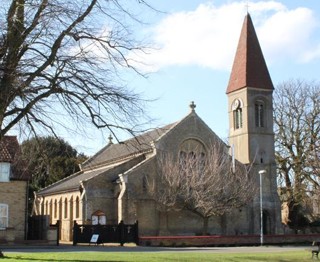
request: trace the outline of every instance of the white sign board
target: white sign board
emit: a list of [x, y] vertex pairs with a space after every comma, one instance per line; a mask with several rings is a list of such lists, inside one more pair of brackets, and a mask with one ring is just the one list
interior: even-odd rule
[[99, 236], [99, 234], [93, 234], [91, 239], [90, 242], [91, 243], [97, 243]]

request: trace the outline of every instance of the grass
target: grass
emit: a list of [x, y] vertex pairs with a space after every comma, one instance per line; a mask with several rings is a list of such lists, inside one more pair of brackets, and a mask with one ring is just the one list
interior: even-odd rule
[[127, 262], [136, 261], [146, 262], [153, 261], [153, 262], [164, 261], [172, 262], [179, 261], [199, 261], [203, 262], [212, 261], [226, 261], [231, 262], [235, 261], [252, 262], [262, 262], [266, 261], [271, 262], [275, 261], [280, 262], [302, 262], [311, 260], [311, 256], [310, 252], [304, 251], [291, 251], [293, 252], [270, 253], [230, 253], [226, 254], [220, 253], [198, 252], [127, 252], [123, 253], [115, 252], [62, 252], [40, 253], [4, 253], [5, 258], [0, 258], [0, 261], [11, 261], [9, 262], [17, 261], [21, 262], [28, 261], [41, 261], [39, 262], [47, 261], [68, 262], [72, 261], [76, 262], [91, 261]]

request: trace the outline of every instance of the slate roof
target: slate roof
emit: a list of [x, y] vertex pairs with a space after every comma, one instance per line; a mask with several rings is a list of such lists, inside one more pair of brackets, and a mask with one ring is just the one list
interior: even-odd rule
[[41, 195], [52, 194], [60, 192], [65, 192], [79, 189], [80, 183], [81, 181], [85, 181], [104, 173], [110, 171], [114, 168], [123, 164], [126, 159], [131, 159], [137, 155], [147, 152], [152, 149], [151, 141], [155, 141], [159, 138], [175, 125], [171, 124], [164, 127], [152, 130], [134, 138], [125, 141], [119, 144], [109, 144], [98, 152], [91, 158], [83, 163], [81, 171], [63, 179], [37, 192]]
[[125, 141], [121, 143], [115, 144], [110, 143], [102, 149], [92, 157], [83, 163], [81, 166], [84, 170], [89, 167], [98, 166], [115, 161], [119, 161], [120, 159], [124, 159], [131, 156], [142, 153], [152, 150], [151, 142], [155, 141], [172, 128], [176, 124], [173, 123], [160, 128], [155, 129], [133, 138]]
[[228, 86], [226, 92], [227, 94], [241, 89], [245, 87], [251, 87], [265, 89], [269, 90], [273, 90], [274, 88], [262, 51], [250, 16], [248, 13], [244, 20], [236, 53], [230, 77]]
[[40, 194], [47, 194], [61, 192], [65, 192], [71, 190], [75, 190], [79, 189], [80, 183], [82, 181], [88, 180], [111, 169], [115, 166], [106, 166], [108, 167], [93, 170], [81, 171], [65, 178], [54, 183], [43, 189], [38, 192]]

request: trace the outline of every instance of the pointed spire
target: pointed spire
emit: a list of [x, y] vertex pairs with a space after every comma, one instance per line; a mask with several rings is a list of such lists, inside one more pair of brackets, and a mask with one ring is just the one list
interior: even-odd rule
[[274, 89], [273, 84], [261, 49], [249, 12], [245, 17], [236, 53], [230, 77], [229, 82], [226, 93], [230, 93], [236, 91], [245, 87], [251, 87], [272, 90]]

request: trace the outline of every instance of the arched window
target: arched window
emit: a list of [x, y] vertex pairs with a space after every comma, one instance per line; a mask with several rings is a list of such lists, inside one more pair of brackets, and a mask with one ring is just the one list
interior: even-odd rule
[[75, 214], [76, 218], [79, 218], [80, 214], [79, 209], [80, 211], [80, 203], [78, 195], [75, 202]]
[[48, 200], [46, 200], [45, 205], [45, 209], [44, 214], [48, 215], [49, 213], [49, 208], [48, 210], [49, 205]]
[[74, 204], [73, 197], [72, 195], [69, 201], [69, 218], [72, 222], [74, 219]]
[[184, 141], [180, 147], [179, 158], [180, 171], [186, 174], [186, 175], [190, 175], [194, 172], [198, 173], [197, 174], [201, 173], [204, 169], [205, 161], [205, 150], [204, 146], [200, 141], [193, 139], [189, 139], [185, 141]]
[[49, 208], [50, 222], [52, 225], [53, 217], [53, 209], [52, 198], [49, 202]]
[[92, 225], [106, 225], [106, 217], [105, 213], [100, 210], [98, 210], [94, 212], [91, 217], [92, 223]]
[[67, 198], [65, 198], [64, 203], [64, 218], [67, 218], [68, 216], [68, 203]]
[[179, 164], [180, 166], [184, 166], [186, 165], [187, 153], [184, 151], [180, 151], [179, 154]]
[[258, 99], [255, 103], [255, 123], [256, 127], [265, 127], [264, 120], [265, 122], [264, 117], [265, 112], [264, 105], [263, 101], [259, 100]]
[[243, 125], [242, 120], [242, 108], [237, 108], [237, 109], [233, 111], [234, 121], [234, 129], [238, 129], [242, 128]]
[[62, 220], [63, 216], [62, 218], [62, 202], [63, 204], [62, 198], [60, 198], [58, 204], [58, 214], [59, 220]]
[[238, 129], [242, 128], [243, 124], [243, 120], [242, 115], [243, 114], [242, 109], [242, 101], [239, 99], [235, 99], [232, 104], [233, 120], [234, 129]]
[[55, 220], [57, 218], [57, 214], [58, 208], [57, 201], [55, 198], [54, 205], [54, 216]]
[[145, 194], [147, 192], [148, 186], [148, 179], [146, 175], [144, 175], [142, 179], [142, 190]]

